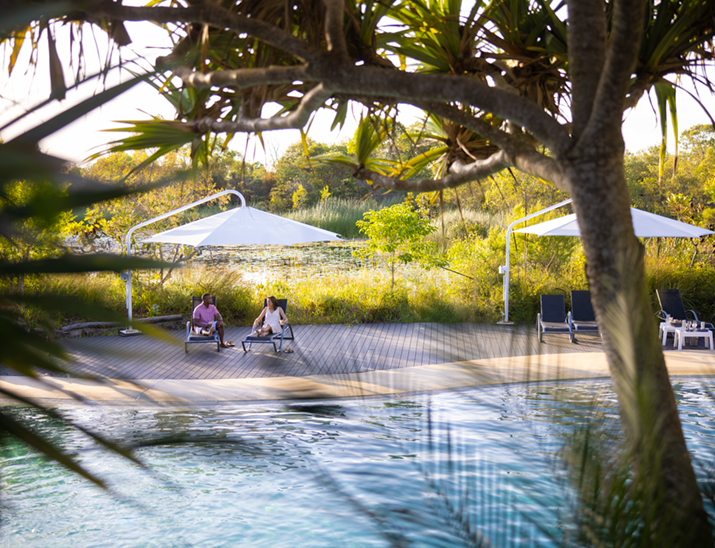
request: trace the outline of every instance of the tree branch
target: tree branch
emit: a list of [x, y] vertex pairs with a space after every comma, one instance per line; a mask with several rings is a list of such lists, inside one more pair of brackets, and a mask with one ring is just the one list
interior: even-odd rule
[[304, 127], [312, 113], [323, 105], [325, 101], [333, 94], [320, 84], [303, 96], [297, 109], [293, 112], [285, 116], [277, 116], [265, 119], [246, 119], [234, 121], [219, 121], [212, 118], [205, 118], [194, 122], [194, 130], [199, 133], [217, 132], [215, 133], [256, 132], [283, 129], [299, 129]]
[[[149, 20], [161, 23], [174, 22], [202, 23], [240, 33], [246, 33], [306, 61], [307, 65], [304, 81], [320, 81], [333, 92], [356, 93], [370, 97], [385, 96], [404, 101], [458, 102], [476, 106], [525, 128], [558, 156], [568, 150], [571, 144], [568, 131], [536, 104], [527, 99], [475, 80], [457, 76], [418, 74], [367, 66], [355, 67], [348, 63], [336, 63], [333, 52], [319, 53], [315, 48], [269, 24], [232, 13], [213, 4], [206, 3], [190, 8], [161, 8], [127, 7], [115, 2], [103, 2], [92, 8], [86, 18], [109, 17], [118, 20]], [[239, 127], [274, 129], [297, 126], [292, 122], [287, 127], [285, 121], [276, 124], [275, 120], [239, 121], [234, 131], [240, 131]], [[223, 122], [204, 120], [199, 127], [222, 127]], [[234, 84], [227, 75], [219, 79], [224, 85], [241, 85], [234, 74]], [[328, 2], [332, 18], [337, 17], [335, 10], [338, 5]], [[337, 23], [333, 20], [330, 24], [330, 33], [334, 33]]]
[[527, 99], [502, 90], [491, 87], [484, 83], [459, 76], [406, 73], [401, 71], [378, 68], [368, 66], [356, 67], [349, 66], [337, 67], [333, 64], [323, 62], [309, 67], [309, 72], [317, 81], [328, 82], [333, 92], [357, 94], [369, 97], [390, 97], [407, 103], [424, 102], [438, 102], [442, 103], [457, 102], [472, 105], [515, 123], [525, 128], [557, 155], [567, 152], [571, 144], [570, 137], [566, 129], [536, 104]]
[[554, 159], [539, 152], [532, 148], [523, 148], [522, 150], [508, 155], [513, 166], [525, 173], [552, 183], [558, 189], [569, 194], [572, 194], [571, 180], [565, 175], [559, 163]]
[[349, 59], [343, 26], [344, 6], [343, 0], [323, 0], [326, 10], [325, 25], [326, 37], [328, 48], [334, 55], [335, 60], [339, 62], [349, 62]]
[[486, 177], [508, 167], [504, 152], [500, 151], [486, 159], [476, 161], [467, 165], [456, 163], [451, 166], [449, 176], [438, 179], [403, 180], [398, 177], [392, 177], [378, 173], [364, 167], [360, 167], [354, 172], [353, 176], [359, 179], [370, 180], [385, 188], [421, 193], [457, 187], [464, 183]]
[[526, 140], [525, 136], [518, 136], [514, 134], [510, 134], [487, 122], [455, 106], [443, 103], [427, 102], [413, 102], [412, 104], [427, 112], [430, 112], [439, 116], [450, 120], [477, 133], [488, 140], [493, 144], [504, 150], [514, 150], [515, 139]]
[[187, 67], [176, 67], [173, 72], [181, 78], [185, 86], [197, 88], [207, 88], [214, 87], [223, 88], [227, 87], [238, 88], [246, 88], [256, 85], [290, 83], [296, 80], [306, 81], [305, 66], [293, 66], [289, 67], [271, 66], [264, 68], [243, 69], [214, 71], [206, 73], [197, 72]]
[[645, 5], [644, 0], [620, 0], [615, 2], [611, 33], [604, 66], [599, 83], [587, 130], [593, 138], [612, 138], [616, 132], [621, 136], [622, 115], [631, 75], [635, 66], [642, 36]]
[[570, 192], [570, 188], [564, 179], [562, 171], [556, 160], [537, 151], [532, 140], [528, 136], [521, 134], [510, 134], [477, 117], [470, 115], [457, 107], [440, 103], [412, 103], [420, 108], [450, 120], [479, 134], [504, 151], [508, 159], [508, 163], [528, 174], [551, 182], [561, 190]]
[[568, 0], [568, 7], [569, 15], [567, 28], [568, 36], [568, 47], [569, 73], [571, 78], [573, 95], [572, 106], [573, 135], [576, 140], [587, 124], [591, 114], [606, 55], [607, 34], [605, 4], [598, 0]]
[[230, 30], [239, 34], [244, 33], [249, 34], [265, 43], [289, 53], [306, 62], [314, 61], [319, 51], [297, 38], [272, 25], [255, 18], [248, 18], [229, 11], [211, 2], [203, 2], [199, 5], [187, 8], [147, 7], [136, 7], [124, 6], [120, 3], [109, 0], [93, 5], [84, 13], [71, 15], [70, 20], [86, 20], [94, 22], [104, 18], [122, 21], [152, 21], [156, 23], [203, 23], [216, 28]]

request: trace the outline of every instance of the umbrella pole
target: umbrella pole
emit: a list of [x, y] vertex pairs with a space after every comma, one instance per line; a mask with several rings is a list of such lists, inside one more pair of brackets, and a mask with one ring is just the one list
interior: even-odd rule
[[509, 321], [509, 292], [510, 276], [509, 272], [510, 260], [510, 237], [513, 229], [516, 225], [553, 210], [559, 208], [572, 202], [572, 198], [566, 200], [526, 216], [511, 223], [507, 229], [506, 240], [506, 252], [505, 265], [499, 266], [499, 273], [504, 275], [503, 282], [504, 285], [503, 289], [504, 309], [502, 321], [497, 322], [498, 325], [513, 325], [513, 322]]
[[[239, 192], [232, 189], [228, 189], [182, 207], [170, 211], [166, 213], [133, 226], [128, 231], [126, 237], [126, 249], [127, 257], [131, 257], [131, 238], [133, 233], [138, 229], [153, 223], [189, 209], [227, 194], [233, 194], [239, 197], [242, 207], [246, 206], [245, 197]], [[128, 270], [121, 274], [121, 279], [125, 281], [126, 301], [129, 325], [126, 329], [120, 331], [120, 335], [125, 336], [129, 336], [141, 333], [141, 331], [131, 328], [132, 318], [132, 299], [131, 270]]]

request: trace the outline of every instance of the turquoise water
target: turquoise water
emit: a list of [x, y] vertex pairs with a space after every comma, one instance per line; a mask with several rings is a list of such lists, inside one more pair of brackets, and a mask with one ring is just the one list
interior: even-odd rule
[[[143, 447], [136, 451], [150, 472], [105, 453], [75, 431], [56, 431], [56, 425], [36, 414], [32, 420], [36, 427], [52, 433], [63, 447], [111, 485], [111, 495], [12, 442], [1, 448], [3, 502], [0, 545], [7, 548], [100, 547], [390, 547], [390, 539], [411, 539], [415, 546], [468, 546], [466, 530], [489, 537], [492, 545], [526, 546], [554, 544], [548, 535], [559, 536], [570, 493], [555, 456], [577, 426], [599, 411], [612, 420], [617, 420], [610, 382], [589, 382], [521, 385], [418, 395], [408, 397], [312, 403], [218, 406], [203, 410], [187, 409], [64, 408], [65, 415], [107, 436], [143, 445], [160, 435], [184, 436], [181, 443]], [[694, 458], [710, 462], [715, 452], [715, 403], [710, 394], [714, 379], [678, 379], [675, 386], [688, 446]], [[13, 410], [27, 417], [29, 410]]]

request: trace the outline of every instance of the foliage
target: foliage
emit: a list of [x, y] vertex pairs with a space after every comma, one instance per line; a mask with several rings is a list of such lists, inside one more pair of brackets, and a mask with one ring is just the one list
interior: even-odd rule
[[[62, 212], [49, 219], [38, 217], [29, 217], [20, 223], [16, 223], [13, 230], [12, 239], [0, 239], [0, 258], [5, 261], [12, 262], [26, 262], [30, 260], [61, 255], [64, 251], [63, 238], [66, 234], [66, 229], [72, 218], [70, 212]], [[53, 194], [53, 189], [51, 185], [45, 182], [32, 182], [17, 181], [7, 185], [0, 199], [0, 209], [5, 209], [9, 207], [21, 207]], [[25, 277], [21, 273], [17, 279], [17, 291], [21, 296], [24, 292]], [[14, 292], [12, 283], [9, 291]]]
[[431, 224], [423, 209], [415, 206], [410, 199], [404, 202], [376, 211], [369, 211], [364, 214], [364, 220], [356, 223], [360, 231], [368, 237], [368, 245], [355, 253], [362, 258], [371, 257], [378, 253], [389, 254], [388, 262], [392, 272], [393, 286], [395, 267], [397, 263], [407, 264], [416, 260], [426, 267], [442, 263], [436, 255], [436, 249], [432, 242], [427, 241], [425, 237], [435, 231], [435, 227]]
[[363, 219], [364, 212], [373, 209], [378, 209], [392, 204], [392, 201], [384, 200], [380, 202], [370, 199], [360, 201], [329, 197], [313, 205], [300, 210], [287, 212], [285, 216], [291, 219], [325, 229], [340, 235], [344, 238], [355, 238], [361, 236], [355, 222]]
[[[145, 79], [146, 74], [104, 89], [70, 107], [61, 107], [58, 113], [37, 125], [28, 124], [24, 114], [13, 120], [2, 129], [22, 121], [26, 125], [12, 140], [0, 143], [0, 219], [0, 239], [3, 255], [0, 259], [0, 326], [4, 335], [0, 353], [0, 363], [9, 370], [52, 388], [45, 374], [69, 374], [65, 367], [69, 357], [63, 347], [52, 339], [55, 317], [79, 312], [94, 319], [111, 320], [120, 318], [93, 304], [51, 293], [37, 295], [27, 291], [23, 294], [13, 291], [13, 278], [23, 277], [29, 286], [48, 275], [99, 271], [118, 272], [131, 268], [152, 268], [160, 265], [145, 259], [98, 254], [79, 256], [64, 253], [58, 241], [63, 228], [71, 218], [71, 211], [86, 208], [103, 201], [111, 200], [157, 188], [160, 183], [129, 188], [97, 183], [79, 176], [62, 161], [40, 151], [39, 142]], [[46, 5], [45, 9], [25, 3], [6, 6], [0, 26], [0, 39], [10, 59], [9, 72], [16, 70], [19, 52], [24, 48], [38, 49], [40, 36], [45, 33], [49, 47], [51, 80], [48, 101], [64, 98], [67, 89], [53, 34], [56, 29], [44, 17], [56, 18], [67, 5]], [[21, 418], [4, 411], [0, 413], [0, 438], [13, 437], [52, 460], [101, 487], [107, 487], [102, 479], [84, 467], [75, 456]], [[137, 464], [142, 465], [131, 450], [68, 419], [61, 412], [25, 398], [9, 388], [3, 388], [0, 393], [6, 399], [33, 408], [49, 421], [64, 423], [75, 432], [90, 437], [101, 449], [111, 451]], [[83, 48], [79, 48], [75, 86], [107, 75], [108, 65], [97, 74], [85, 79]], [[111, 32], [118, 44], [125, 43], [122, 23], [116, 23]], [[137, 326], [148, 332], [159, 333], [145, 326]], [[115, 57], [110, 53], [106, 59], [109, 65]], [[30, 55], [31, 65], [38, 59]], [[76, 28], [70, 29], [74, 39]]]
[[[663, 501], [663, 512], [683, 509], [679, 531], [695, 530], [704, 544], [711, 543], [711, 530], [704, 517], [667, 377], [663, 355], [654, 335], [646, 329], [648, 313], [639, 248], [627, 222], [621, 127], [624, 111], [655, 92], [662, 119], [674, 106], [675, 85], [667, 78], [682, 75], [711, 90], [706, 72], [698, 70], [712, 63], [715, 3], [705, 0], [672, 1], [618, 0], [614, 3], [580, 2], [569, 3], [496, 0], [465, 5], [461, 2], [389, 1], [262, 2], [238, 1], [149, 4], [142, 9], [117, 2], [37, 4], [37, 10], [23, 14], [24, 3], [11, 3], [0, 33], [12, 60], [30, 31], [32, 48], [37, 48], [39, 34], [47, 29], [51, 70], [50, 99], [64, 97], [62, 66], [52, 35], [60, 25], [99, 25], [121, 46], [128, 42], [123, 20], [152, 20], [168, 31], [172, 53], [157, 60], [154, 84], [161, 87], [177, 110], [174, 122], [152, 121], [116, 146], [128, 148], [140, 144], [167, 152], [191, 135], [192, 156], [214, 149], [220, 135], [248, 132], [305, 127], [318, 108], [335, 112], [335, 125], [341, 124], [350, 105], [363, 104], [369, 111], [355, 150], [354, 179], [371, 181], [373, 188], [438, 192], [432, 197], [443, 202], [443, 190], [485, 178], [512, 166], [572, 194], [584, 236], [595, 307], [604, 321], [615, 310], [634, 317], [621, 325], [639, 326], [630, 339], [608, 321], [602, 323], [606, 349], [621, 403], [627, 405], [634, 383], [656, 382], [664, 417], [650, 426], [662, 428], [671, 472], [685, 479], [682, 483], [654, 477], [672, 491]], [[374, 157], [376, 134], [391, 133], [398, 111], [404, 103], [442, 119], [442, 140], [429, 150], [448, 173], [440, 178], [408, 179], [406, 165]], [[271, 188], [271, 208], [285, 210], [299, 182], [316, 201], [319, 187], [309, 187], [296, 177], [281, 189]], [[624, 378], [623, 356], [637, 355], [644, 377]], [[38, 127], [25, 139], [34, 144], [58, 122]], [[279, 112], [268, 119], [260, 118], [264, 105], [273, 103]], [[110, 96], [101, 93], [91, 100], [100, 105]], [[369, 169], [367, 161], [393, 168]], [[635, 294], [629, 308], [616, 307]], [[154, 139], [169, 127], [163, 144]], [[634, 451], [639, 460], [652, 456]], [[180, 77], [182, 88], [170, 80]], [[638, 437], [625, 436], [637, 445]]]
[[303, 202], [305, 206], [312, 206], [321, 200], [326, 188], [331, 196], [336, 198], [351, 199], [363, 197], [368, 191], [368, 187], [356, 181], [342, 170], [339, 165], [328, 162], [313, 161], [315, 157], [329, 156], [342, 153], [346, 150], [344, 145], [327, 145], [316, 142], [308, 138], [304, 144], [300, 142], [294, 144], [289, 147], [276, 164], [275, 173], [276, 182], [271, 191], [271, 210], [279, 212], [297, 208], [292, 207], [292, 196], [302, 187], [305, 193]]
[[[14, 372], [45, 383], [42, 373], [66, 374], [65, 363], [68, 357], [62, 346], [53, 341], [51, 336], [56, 316], [79, 312], [96, 319], [110, 320], [119, 318], [106, 310], [81, 300], [67, 299], [55, 293], [38, 295], [28, 291], [19, 294], [13, 290], [13, 278], [20, 276], [30, 285], [48, 273], [73, 273], [89, 271], [120, 271], [130, 268], [153, 268], [157, 264], [143, 259], [132, 259], [100, 254], [82, 257], [61, 253], [55, 229], [68, 219], [67, 209], [92, 205], [96, 201], [113, 198], [142, 189], [127, 190], [109, 186], [100, 186], [75, 178], [68, 181], [60, 161], [16, 143], [12, 142], [0, 145], [0, 162], [5, 168], [0, 176], [0, 191], [6, 198], [1, 205], [0, 214], [4, 221], [0, 230], [4, 255], [0, 260], [0, 321], [5, 337], [0, 352], [0, 364]], [[77, 460], [22, 420], [3, 412], [0, 416], [0, 433], [16, 438], [53, 460], [100, 486], [105, 487], [103, 480], [84, 468]], [[141, 464], [131, 451], [64, 418], [61, 413], [18, 395], [11, 389], [1, 389], [2, 396], [36, 409], [52, 420], [62, 421], [76, 430], [93, 438], [100, 446]], [[18, 174], [22, 174], [24, 180], [19, 180]]]
[[293, 193], [292, 200], [293, 204], [292, 209], [297, 210], [302, 209], [304, 205], [307, 193], [304, 187], [299, 183], [297, 190]]
[[[238, 168], [240, 156], [230, 151], [216, 156], [209, 171], [193, 170], [189, 148], [182, 148], [165, 154], [160, 160], [146, 164], [147, 154], [144, 150], [131, 153], [117, 152], [100, 158], [85, 168], [80, 168], [80, 173], [85, 177], [105, 185], [114, 184], [129, 190], [162, 181], [161, 187], [138, 196], [130, 195], [86, 208], [82, 217], [68, 226], [67, 231], [78, 235], [89, 251], [95, 251], [94, 244], [99, 236], [108, 236], [123, 246], [127, 232], [132, 226], [217, 192], [226, 185], [226, 181]], [[192, 209], [180, 215], [171, 217], [151, 226], [151, 231], [165, 230], [196, 219], [200, 214], [199, 210]], [[214, 204], [227, 205], [231, 197], [225, 196], [216, 200]]]

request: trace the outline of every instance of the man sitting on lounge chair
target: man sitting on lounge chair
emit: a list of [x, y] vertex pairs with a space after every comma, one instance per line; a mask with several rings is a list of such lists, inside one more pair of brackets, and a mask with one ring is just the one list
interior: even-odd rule
[[199, 334], [211, 336], [217, 330], [220, 340], [220, 347], [225, 348], [236, 346], [233, 342], [224, 342], [224, 324], [221, 315], [212, 301], [210, 293], [205, 293], [202, 297], [203, 302], [194, 309], [193, 314], [195, 330]]

